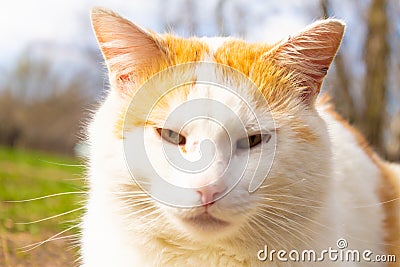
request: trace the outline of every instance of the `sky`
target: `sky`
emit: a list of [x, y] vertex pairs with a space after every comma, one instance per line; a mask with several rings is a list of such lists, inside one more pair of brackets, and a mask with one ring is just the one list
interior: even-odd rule
[[[0, 61], [0, 66], [12, 59], [30, 44], [34, 43], [53, 43], [65, 45], [74, 44], [78, 45], [87, 42], [95, 43], [90, 27], [89, 14], [91, 8], [95, 6], [102, 6], [113, 10], [141, 25], [159, 32], [164, 30], [161, 20], [173, 20], [173, 16], [179, 11], [184, 4], [184, 0], [173, 0], [167, 1], [160, 7], [162, 1], [152, 0], [129, 0], [95, 0], [91, 1], [73, 0], [39, 0], [35, 1], [27, 0], [12, 0], [3, 3], [0, 13], [0, 31], [2, 38], [0, 45], [1, 56]], [[261, 24], [269, 24], [270, 28], [263, 25], [251, 25], [250, 29], [249, 38], [253, 40], [264, 39], [268, 41], [277, 40], [307, 24], [302, 16], [294, 16], [294, 10], [298, 9], [301, 1], [288, 0], [285, 5], [271, 3], [271, 10]], [[197, 11], [200, 28], [200, 35], [211, 35], [217, 34], [210, 29], [210, 22], [215, 19], [210, 17], [210, 11], [215, 8], [216, 1], [204, 0], [201, 5], [202, 11]], [[256, 10], [262, 1], [253, 1], [252, 9]], [[238, 3], [243, 5], [245, 1], [239, 0]], [[270, 14], [273, 8], [275, 15]], [[285, 8], [286, 5], [293, 8]], [[166, 12], [161, 11], [165, 8]]]

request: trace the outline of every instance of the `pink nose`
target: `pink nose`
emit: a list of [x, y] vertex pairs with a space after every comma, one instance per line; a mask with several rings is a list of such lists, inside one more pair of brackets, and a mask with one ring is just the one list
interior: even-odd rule
[[200, 195], [200, 199], [203, 206], [206, 206], [214, 204], [215, 200], [223, 193], [225, 189], [221, 186], [216, 185], [212, 185], [210, 186], [205, 186], [200, 189], [197, 190], [197, 191]]

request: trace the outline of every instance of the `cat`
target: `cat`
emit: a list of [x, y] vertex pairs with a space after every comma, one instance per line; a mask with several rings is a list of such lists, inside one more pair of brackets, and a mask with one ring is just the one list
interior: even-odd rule
[[[349, 249], [367, 253], [373, 260], [375, 255], [395, 255], [400, 263], [400, 179], [400, 167], [379, 158], [367, 144], [361, 134], [339, 116], [326, 95], [318, 97], [322, 82], [342, 40], [345, 26], [341, 20], [329, 19], [316, 21], [300, 32], [276, 44], [250, 43], [234, 38], [182, 38], [169, 34], [160, 34], [143, 29], [109, 10], [95, 7], [91, 14], [93, 28], [108, 68], [110, 89], [88, 128], [90, 155], [88, 166], [89, 195], [82, 224], [81, 265], [86, 267], [113, 266], [398, 266], [395, 262], [389, 263], [328, 259], [327, 249], [342, 251]], [[296, 261], [294, 249], [300, 253], [312, 249], [325, 260]]]

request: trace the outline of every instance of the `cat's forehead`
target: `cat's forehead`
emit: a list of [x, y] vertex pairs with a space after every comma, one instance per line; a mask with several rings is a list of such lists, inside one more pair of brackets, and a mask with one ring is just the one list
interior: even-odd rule
[[[260, 130], [274, 128], [269, 108], [268, 101], [261, 92], [260, 88], [251, 77], [251, 69], [255, 61], [267, 49], [261, 45], [252, 45], [241, 40], [220, 37], [184, 39], [173, 36], [165, 36], [173, 55], [175, 65], [157, 74], [147, 81], [141, 89], [144, 93], [140, 94], [138, 105], [146, 104], [147, 108], [143, 109], [147, 114], [139, 114], [137, 110], [142, 110], [141, 106], [134, 105], [133, 121], [146, 123], [152, 125], [163, 126], [167, 120], [171, 128], [179, 129], [189, 121], [194, 121], [194, 117], [203, 117], [204, 122], [215, 121], [226, 127], [244, 127], [249, 131], [259, 132]], [[191, 125], [201, 129], [202, 125], [199, 120]], [[197, 60], [191, 61], [186, 57], [197, 54]], [[150, 92], [158, 91], [159, 97], [155, 97]], [[151, 112], [148, 112], [151, 105]]]
[[[251, 92], [249, 83], [245, 80], [242, 84], [236, 80], [232, 81], [226, 80], [225, 73], [219, 72], [217, 67], [214, 73], [215, 75], [214, 80], [221, 80], [221, 83], [205, 83], [201, 81], [202, 74], [200, 69], [194, 72], [200, 80], [193, 83], [185, 88], [178, 88], [166, 95], [164, 101], [160, 101], [154, 108], [153, 112], [149, 116], [149, 120], [154, 121], [157, 125], [173, 129], [180, 129], [184, 127], [188, 130], [201, 131], [216, 128], [223, 128], [228, 129], [242, 128], [248, 131], [257, 132], [264, 130], [273, 128], [273, 120], [267, 106], [259, 104], [260, 99], [255, 99]], [[225, 83], [225, 87], [220, 85]]]
[[250, 43], [243, 40], [230, 37], [210, 37], [192, 38], [186, 39], [172, 35], [163, 35], [163, 40], [168, 48], [170, 57], [173, 64], [179, 64], [196, 61], [204, 61], [213, 62], [232, 67], [246, 75], [250, 75], [252, 65], [264, 54], [270, 50], [275, 46], [265, 43]]
[[[275, 126], [267, 103], [259, 89], [246, 75], [229, 66], [208, 61], [204, 62], [199, 61], [192, 64], [183, 64], [178, 67], [169, 68], [166, 72], [161, 72], [146, 83], [134, 97], [134, 101], [128, 109], [125, 125], [153, 125], [157, 127], [165, 127], [178, 130], [185, 126], [186, 129], [196, 131], [222, 127], [237, 128], [243, 128], [250, 132], [258, 132], [271, 129]], [[221, 43], [230, 39], [219, 39]]]
[[[215, 75], [224, 74], [217, 78], [233, 79], [239, 74], [241, 81], [247, 79], [263, 94], [269, 105], [280, 103], [283, 97], [288, 98], [297, 94], [296, 89], [296, 78], [292, 71], [279, 64], [269, 55], [277, 46], [277, 44], [257, 43], [250, 43], [243, 40], [230, 37], [212, 37], [192, 38], [186, 39], [169, 35], [163, 36], [168, 45], [170, 63], [174, 66], [195, 62], [209, 62], [221, 66]], [[193, 80], [198, 80], [199, 76], [197, 71], [193, 76]], [[252, 95], [251, 91], [248, 95]], [[224, 67], [226, 69], [221, 71]]]

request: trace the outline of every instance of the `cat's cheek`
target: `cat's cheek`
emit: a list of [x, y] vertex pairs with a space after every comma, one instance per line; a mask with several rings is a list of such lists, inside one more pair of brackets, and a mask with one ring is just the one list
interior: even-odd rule
[[[189, 190], [179, 190], [179, 193], [174, 192], [173, 190], [169, 190], [165, 188], [165, 184], [163, 181], [156, 179], [150, 180], [151, 186], [150, 193], [153, 198], [160, 203], [161, 207], [166, 209], [169, 208], [181, 209], [185, 210], [189, 205], [194, 207], [199, 205], [199, 195], [196, 191], [188, 189]], [[179, 205], [180, 202], [183, 205]]]

